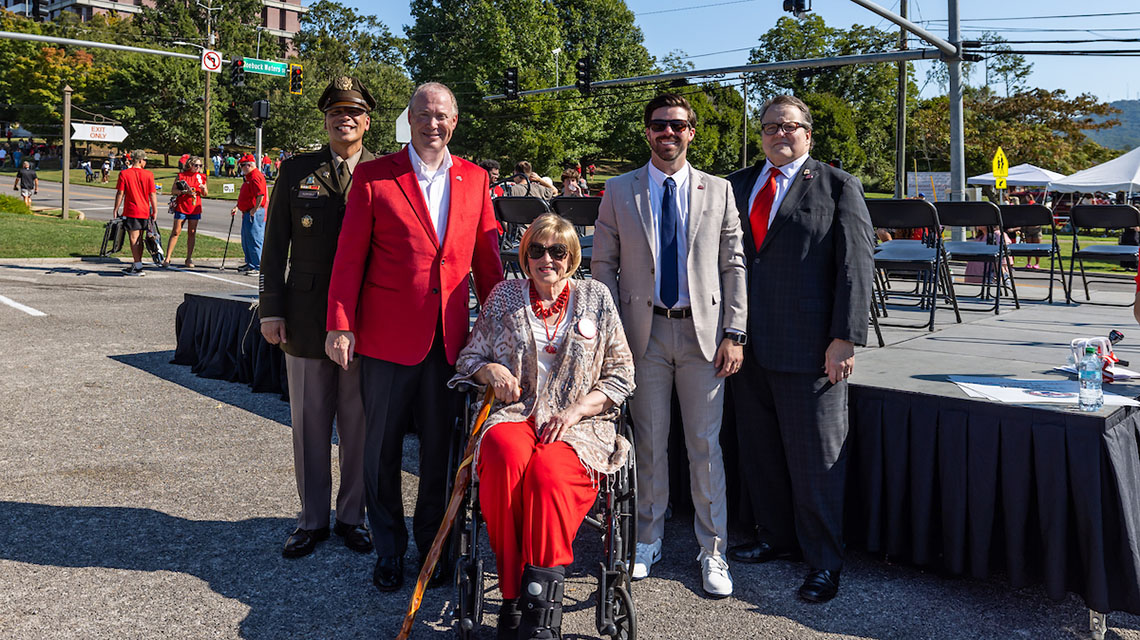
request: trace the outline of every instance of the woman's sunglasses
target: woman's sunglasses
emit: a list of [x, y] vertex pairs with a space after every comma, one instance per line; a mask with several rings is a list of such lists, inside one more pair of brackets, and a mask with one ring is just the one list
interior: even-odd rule
[[562, 260], [566, 258], [568, 254], [568, 246], [560, 243], [546, 246], [536, 243], [529, 243], [527, 250], [528, 258], [537, 260], [542, 258], [544, 254], [549, 253], [552, 260]]

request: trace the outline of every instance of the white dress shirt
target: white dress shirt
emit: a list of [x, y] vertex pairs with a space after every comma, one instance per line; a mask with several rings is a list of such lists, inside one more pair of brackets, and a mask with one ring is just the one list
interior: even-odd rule
[[[778, 168], [780, 172], [776, 177], [776, 192], [769, 215], [768, 226], [770, 227], [771, 223], [796, 175], [810, 154], [805, 154], [795, 160]], [[762, 188], [767, 181], [770, 170], [776, 167], [767, 159], [756, 183], [753, 188], [748, 201], [749, 216], [756, 198]]]
[[443, 161], [434, 172], [430, 171], [416, 152], [412, 143], [407, 145], [412, 166], [418, 181], [431, 220], [435, 229], [438, 242], [442, 246], [446, 233], [449, 209], [450, 191], [449, 170], [454, 165], [449, 152], [445, 147]]
[[675, 183], [675, 201], [678, 218], [676, 228], [678, 247], [678, 299], [673, 308], [686, 308], [690, 306], [687, 271], [687, 257], [688, 253], [687, 232], [689, 213], [689, 186], [690, 166], [687, 162], [682, 168], [672, 175], [668, 176], [651, 163], [648, 164], [650, 204], [652, 213], [652, 244], [656, 258], [654, 302], [656, 306], [665, 307], [660, 298], [661, 248], [660, 237], [661, 205], [664, 194], [664, 179], [671, 176]]

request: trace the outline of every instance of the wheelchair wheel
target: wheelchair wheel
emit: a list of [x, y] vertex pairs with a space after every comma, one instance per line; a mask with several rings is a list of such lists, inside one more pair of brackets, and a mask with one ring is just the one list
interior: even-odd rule
[[617, 630], [610, 636], [612, 640], [636, 640], [636, 614], [631, 595], [626, 586], [618, 586], [614, 588], [613, 621]]

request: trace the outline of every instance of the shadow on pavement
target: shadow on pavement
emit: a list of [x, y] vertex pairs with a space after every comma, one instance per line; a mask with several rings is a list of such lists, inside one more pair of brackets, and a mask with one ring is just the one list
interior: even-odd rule
[[289, 405], [276, 394], [255, 394], [246, 385], [233, 383], [223, 380], [210, 379], [197, 376], [187, 367], [170, 363], [175, 351], [161, 351], [114, 355], [108, 357], [112, 359], [221, 402], [235, 406], [288, 427], [291, 425]]
[[251, 609], [240, 625], [240, 637], [252, 639], [269, 638], [337, 637], [340, 624], [360, 617], [363, 610], [375, 605], [367, 602], [371, 557], [356, 554], [338, 544], [335, 537], [322, 544], [311, 557], [291, 561], [280, 557], [280, 543], [294, 521], [284, 518], [254, 518], [235, 522], [183, 519], [150, 509], [123, 507], [74, 507], [2, 501], [0, 505], [0, 520], [8, 524], [0, 528], [0, 559], [52, 567], [90, 567], [152, 572], [163, 571], [187, 574], [204, 580], [215, 593], [240, 601]]

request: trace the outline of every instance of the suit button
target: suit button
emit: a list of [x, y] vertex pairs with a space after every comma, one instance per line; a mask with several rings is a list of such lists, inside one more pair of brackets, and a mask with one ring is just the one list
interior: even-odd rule
[[650, 275], [655, 274], [655, 268], [651, 268], [650, 273], [652, 274]]
[[758, 258], [754, 258], [753, 263], [755, 265], [759, 265], [759, 260]]
[[647, 301], [647, 306], [652, 307], [652, 301]]
[[442, 265], [446, 263], [446, 258], [441, 258], [440, 263]]
[[437, 288], [433, 288], [432, 291], [433, 294], [439, 294], [440, 292], [441, 291]]

